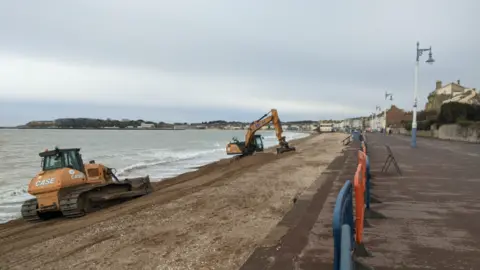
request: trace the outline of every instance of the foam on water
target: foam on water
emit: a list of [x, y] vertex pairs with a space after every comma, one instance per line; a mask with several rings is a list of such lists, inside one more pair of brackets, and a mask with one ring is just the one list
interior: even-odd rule
[[[173, 177], [186, 172], [193, 171], [198, 167], [225, 158], [231, 158], [225, 154], [225, 146], [230, 137], [223, 141], [224, 135], [215, 141], [194, 137], [180, 143], [172, 143], [170, 147], [152, 148], [148, 145], [142, 147], [138, 146], [120, 150], [104, 149], [82, 150], [84, 162], [93, 159], [110, 167], [116, 168], [118, 177], [122, 178], [149, 175], [152, 181], [160, 181], [165, 178]], [[19, 217], [22, 202], [34, 197], [27, 193], [28, 184], [34, 172], [38, 171], [38, 164], [32, 164], [31, 158], [23, 156], [15, 156], [9, 152], [9, 160], [16, 158], [14, 163], [9, 164], [10, 175], [17, 176], [23, 181], [14, 181], [0, 172], [0, 224]], [[264, 147], [270, 147], [277, 144], [275, 132], [261, 132], [264, 139]], [[310, 134], [300, 133], [284, 132], [284, 136], [289, 140], [305, 137]], [[24, 169], [29, 166], [27, 173]], [[106, 133], [104, 130], [98, 133]]]
[[[197, 160], [197, 162], [204, 159], [207, 157], [212, 155], [217, 156], [224, 156], [217, 154], [222, 153], [226, 150], [223, 148], [215, 148], [207, 150], [181, 151], [177, 152], [169, 151], [161, 151], [146, 155], [142, 156], [142, 161], [124, 167], [117, 170], [117, 176], [127, 176], [132, 177], [134, 173], [140, 170], [144, 170], [153, 167], [166, 167], [165, 170], [174, 170], [180, 172], [184, 169], [182, 165], [189, 164], [184, 161], [193, 161]], [[155, 178], [160, 178], [164, 175], [157, 174], [153, 174], [152, 177]], [[167, 167], [165, 166], [174, 166], [172, 167]]]

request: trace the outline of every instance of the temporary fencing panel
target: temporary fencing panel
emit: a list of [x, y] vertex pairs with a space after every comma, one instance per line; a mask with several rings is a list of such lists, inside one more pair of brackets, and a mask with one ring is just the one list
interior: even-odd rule
[[[350, 254], [348, 260], [351, 260], [351, 253], [354, 239], [353, 238], [354, 233], [353, 230], [354, 226], [353, 213], [353, 199], [352, 192], [353, 188], [350, 180], [347, 180], [338, 195], [336, 201], [333, 216], [333, 225], [334, 247], [334, 270], [341, 270], [340, 266], [342, 261], [346, 260], [346, 258], [342, 258], [342, 256], [347, 256], [344, 254]], [[342, 225], [348, 225], [350, 229], [349, 240], [350, 238], [350, 245], [342, 245], [343, 241], [347, 241], [343, 238], [348, 237], [343, 235], [345, 228], [342, 230]]]

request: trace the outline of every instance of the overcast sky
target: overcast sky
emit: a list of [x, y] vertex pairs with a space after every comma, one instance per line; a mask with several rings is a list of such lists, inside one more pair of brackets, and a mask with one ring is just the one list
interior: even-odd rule
[[397, 106], [411, 110], [413, 102], [413, 85], [416, 42], [420, 41], [421, 48], [432, 46], [435, 65], [426, 65], [427, 55], [422, 56], [420, 67], [420, 99], [423, 104], [438, 78], [447, 83], [459, 79], [465, 86], [480, 88], [480, 21], [478, 17], [480, 2], [467, 0], [337, 1], [285, 1], [281, 0], [137, 1], [106, 0], [100, 1], [5, 1], [0, 1], [0, 125], [17, 125], [33, 119], [46, 120], [64, 117], [132, 118], [159, 121], [201, 121], [218, 119], [250, 121], [272, 108], [277, 108], [282, 120], [343, 118], [371, 114], [377, 105], [385, 107], [384, 91], [392, 92]]

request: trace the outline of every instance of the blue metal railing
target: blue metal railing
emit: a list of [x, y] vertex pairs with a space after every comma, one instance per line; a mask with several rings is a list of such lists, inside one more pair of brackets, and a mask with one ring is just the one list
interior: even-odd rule
[[342, 270], [349, 270], [353, 269], [353, 263], [352, 252], [353, 248], [352, 237], [353, 239], [352, 233], [352, 229], [348, 224], [344, 224], [341, 228], [341, 247], [340, 268]]
[[[370, 166], [369, 157], [370, 156], [366, 155], [366, 176], [365, 195], [365, 205], [366, 209], [370, 209], [371, 191], [371, 179]], [[363, 142], [364, 143], [367, 153], [368, 151], [368, 147], [364, 140]], [[362, 147], [360, 147], [360, 151], [363, 151]]]
[[[354, 241], [354, 234], [353, 230], [354, 226], [353, 211], [353, 186], [350, 180], [347, 180], [337, 196], [333, 216], [333, 225], [334, 247], [334, 270], [342, 270], [346, 268], [341, 268], [342, 262], [346, 260], [352, 260], [351, 253]], [[341, 230], [343, 225], [347, 225], [351, 234], [343, 235], [346, 229]], [[349, 242], [350, 242], [350, 245], [344, 245], [344, 241]], [[346, 256], [347, 253], [349, 258], [342, 258]], [[347, 238], [345, 239], [342, 241], [342, 238]], [[345, 269], [351, 269], [350, 267]]]
[[366, 209], [370, 209], [370, 199], [371, 195], [370, 191], [371, 187], [371, 180], [370, 165], [369, 158], [367, 154], [366, 159], [366, 184], [365, 195], [365, 199]]
[[360, 133], [357, 131], [352, 131], [351, 136], [352, 134], [352, 140], [355, 141], [360, 141]]

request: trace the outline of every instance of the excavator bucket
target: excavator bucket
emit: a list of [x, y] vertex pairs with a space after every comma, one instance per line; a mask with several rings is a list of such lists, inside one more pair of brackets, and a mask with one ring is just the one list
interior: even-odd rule
[[289, 147], [280, 147], [275, 150], [277, 150], [277, 154], [281, 154], [287, 152], [296, 151], [296, 148], [294, 147], [287, 146]]
[[287, 152], [296, 151], [296, 148], [292, 146], [291, 147], [287, 141], [286, 142], [286, 137], [284, 136], [283, 135], [279, 141], [279, 146], [281, 146], [277, 148], [277, 154], [281, 154]]

